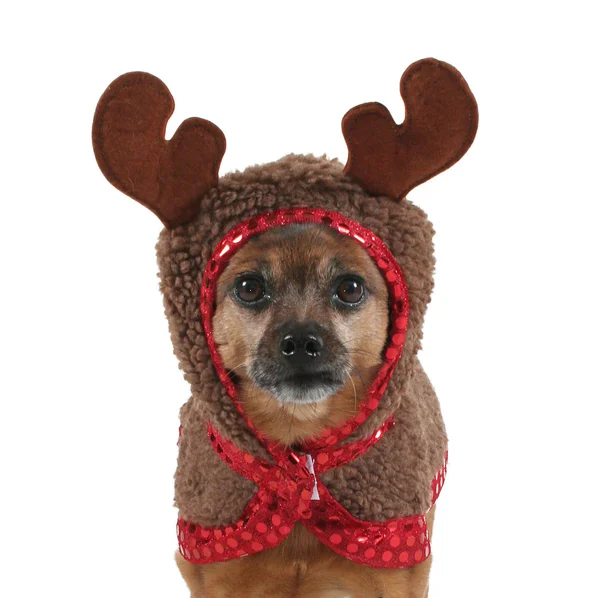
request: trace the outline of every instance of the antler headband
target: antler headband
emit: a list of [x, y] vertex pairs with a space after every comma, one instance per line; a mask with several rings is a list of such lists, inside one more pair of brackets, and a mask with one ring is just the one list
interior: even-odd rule
[[[165, 140], [166, 125], [174, 109], [174, 101], [167, 87], [157, 78], [147, 73], [133, 72], [118, 77], [102, 95], [95, 112], [92, 135], [95, 156], [104, 175], [113, 185], [154, 212], [168, 229], [191, 221], [197, 214], [202, 196], [218, 183], [218, 171], [226, 146], [224, 134], [215, 124], [199, 118], [191, 118], [184, 121], [170, 141]], [[466, 82], [458, 71], [448, 64], [431, 58], [413, 63], [403, 75], [400, 84], [400, 92], [405, 104], [406, 115], [402, 125], [396, 125], [389, 111], [380, 103], [367, 103], [351, 109], [343, 118], [342, 129], [350, 153], [344, 172], [370, 193], [402, 199], [410, 190], [451, 166], [463, 156], [473, 142], [478, 124], [477, 104]]]

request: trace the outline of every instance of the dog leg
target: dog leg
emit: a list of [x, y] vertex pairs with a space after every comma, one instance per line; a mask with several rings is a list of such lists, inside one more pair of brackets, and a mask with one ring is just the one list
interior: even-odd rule
[[202, 598], [203, 580], [202, 568], [186, 561], [180, 553], [176, 551], [175, 556], [175, 560], [181, 574], [189, 588], [191, 593], [191, 598]]

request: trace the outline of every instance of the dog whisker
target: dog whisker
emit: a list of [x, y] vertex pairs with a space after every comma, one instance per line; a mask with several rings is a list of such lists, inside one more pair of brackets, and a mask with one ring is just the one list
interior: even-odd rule
[[348, 373], [346, 373], [347, 376], [352, 384], [354, 392], [354, 411], [358, 410], [357, 409], [357, 392], [356, 387], [351, 375]]
[[292, 426], [294, 422], [295, 413], [297, 404], [293, 404], [292, 412], [289, 421], [288, 436], [291, 436], [292, 434]]
[[245, 366], [247, 361], [246, 359], [233, 368], [227, 368], [227, 372], [229, 376], [230, 375], [237, 371], [237, 370], [243, 366]]
[[354, 364], [352, 371], [357, 373], [356, 374], [358, 375], [362, 386], [364, 390], [365, 389], [365, 385], [364, 380], [361, 373], [359, 368], [355, 365]]

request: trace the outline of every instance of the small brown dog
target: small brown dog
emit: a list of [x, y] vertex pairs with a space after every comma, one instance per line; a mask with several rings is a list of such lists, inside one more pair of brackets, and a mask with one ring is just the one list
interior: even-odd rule
[[428, 591], [433, 513], [446, 476], [447, 439], [437, 396], [418, 359], [424, 319], [433, 286], [433, 229], [425, 213], [405, 198], [410, 190], [453, 165], [466, 153], [476, 134], [478, 119], [477, 103], [463, 78], [451, 65], [429, 58], [414, 63], [403, 74], [399, 88], [406, 107], [406, 120], [399, 126], [381, 103], [367, 103], [349, 110], [341, 124], [349, 148], [346, 167], [335, 160], [296, 155], [219, 177], [219, 166], [225, 150], [225, 136], [216, 125], [200, 118], [187, 119], [168, 142], [164, 132], [175, 103], [164, 83], [147, 73], [127, 73], [110, 84], [97, 105], [92, 134], [96, 159], [105, 176], [115, 186], [153, 211], [165, 225], [157, 244], [160, 284], [173, 347], [192, 394], [180, 411], [179, 455], [175, 481], [179, 566], [195, 598], [275, 597], [280, 598], [424, 598]]
[[[366, 251], [355, 242], [323, 226], [308, 224], [274, 228], [252, 239], [234, 255], [218, 282], [218, 297], [214, 323], [215, 339], [225, 366], [240, 387], [240, 400], [257, 428], [284, 445], [295, 449], [305, 439], [317, 437], [325, 427], [336, 427], [356, 414], [358, 406], [380, 367], [388, 329], [388, 291], [380, 271]], [[426, 596], [430, 560], [408, 570], [371, 569], [342, 558], [323, 545], [301, 525], [297, 524], [292, 534], [276, 548], [242, 559], [207, 565], [192, 565], [177, 554], [179, 567], [195, 598], [289, 597], [302, 598], [421, 598]], [[433, 510], [427, 518], [431, 529]]]

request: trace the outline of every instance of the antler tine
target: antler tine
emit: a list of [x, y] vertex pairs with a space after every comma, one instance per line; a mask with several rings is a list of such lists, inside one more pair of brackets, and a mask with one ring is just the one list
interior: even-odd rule
[[449, 64], [430, 58], [413, 63], [405, 72], [400, 83], [400, 92], [405, 104], [405, 121], [400, 125], [396, 125], [389, 111], [380, 103], [367, 103], [351, 109], [342, 120], [342, 129], [350, 153], [344, 172], [356, 180], [369, 192], [401, 199], [412, 189], [456, 163], [466, 153], [473, 141], [478, 127], [478, 111], [476, 102], [466, 82], [458, 71]]
[[201, 197], [218, 182], [218, 170], [227, 145], [222, 130], [210, 122], [199, 118], [191, 118], [184, 121], [170, 141], [165, 140], [166, 125], [174, 109], [174, 100], [164, 83], [148, 73], [134, 72], [120, 76], [108, 87], [98, 103], [93, 122], [92, 139], [96, 160], [106, 178], [116, 187], [154, 212], [169, 229], [190, 221], [197, 214]]

